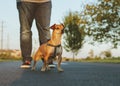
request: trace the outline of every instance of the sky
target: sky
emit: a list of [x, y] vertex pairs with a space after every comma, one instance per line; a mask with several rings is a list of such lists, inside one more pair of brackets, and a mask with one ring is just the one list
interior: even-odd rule
[[[20, 25], [19, 27], [19, 21], [18, 12], [16, 6], [16, 0], [7, 0], [7, 3], [5, 0], [1, 0], [0, 7], [0, 40], [1, 40], [1, 33], [2, 21], [3, 23], [3, 40], [4, 38], [3, 45], [4, 43], [3, 48], [6, 49], [20, 49], [19, 32], [20, 28], [19, 30]], [[79, 12], [83, 9], [84, 5], [88, 3], [90, 4], [94, 4], [98, 1], [96, 0], [52, 0], [52, 8], [51, 21], [50, 25], [53, 25], [54, 23], [58, 23], [62, 22], [63, 17], [70, 11], [79, 11]], [[98, 47], [97, 48], [90, 45], [87, 45], [83, 48], [85, 49], [80, 50], [80, 52], [77, 57], [85, 57], [88, 53], [90, 49], [94, 49], [96, 54], [101, 50], [103, 50], [100, 48], [104, 46], [104, 45], [102, 45]], [[33, 24], [32, 28], [33, 38], [33, 51], [37, 49], [39, 43], [38, 42], [38, 36], [36, 27], [34, 23]], [[71, 53], [64, 53], [64, 56], [68, 56], [69, 54], [69, 57], [72, 57]], [[118, 50], [114, 50], [115, 54], [119, 55]], [[108, 46], [106, 48], [104, 47], [104, 49], [108, 49], [109, 49]], [[1, 45], [1, 41], [0, 41], [0, 45]], [[37, 42], [37, 43], [35, 42], [36, 40]], [[1, 49], [1, 46], [0, 47]]]

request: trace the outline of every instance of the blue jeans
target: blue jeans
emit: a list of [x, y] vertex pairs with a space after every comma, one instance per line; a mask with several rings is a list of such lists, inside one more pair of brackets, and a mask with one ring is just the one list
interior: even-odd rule
[[39, 3], [23, 2], [17, 2], [17, 7], [19, 15], [20, 27], [20, 46], [22, 54], [23, 60], [23, 62], [27, 60], [31, 61], [32, 59], [31, 55], [32, 49], [32, 33], [31, 29], [34, 18], [35, 19], [37, 30], [38, 30], [39, 38], [40, 45], [46, 42], [50, 39], [50, 31], [49, 27], [50, 23], [51, 12], [52, 4], [51, 6], [51, 1], [49, 2], [43, 3]]

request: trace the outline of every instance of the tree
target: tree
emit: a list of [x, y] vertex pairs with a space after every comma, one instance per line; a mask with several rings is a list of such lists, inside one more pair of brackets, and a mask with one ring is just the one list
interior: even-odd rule
[[99, 3], [96, 5], [86, 5], [86, 7], [84, 11], [84, 17], [87, 21], [86, 20], [87, 24], [85, 24], [85, 31], [89, 37], [93, 38], [93, 42], [97, 42], [96, 41], [101, 43], [104, 42], [111, 42], [114, 46], [114, 48], [118, 48], [116, 47], [120, 45], [120, 0], [99, 0]]
[[89, 53], [89, 57], [92, 58], [94, 58], [94, 51], [91, 49]]
[[105, 50], [107, 51], [102, 51], [100, 54], [100, 56], [104, 56], [106, 58], [111, 58], [112, 54], [110, 50]]
[[65, 31], [64, 38], [64, 46], [65, 50], [69, 52], [70, 50], [73, 54], [73, 58], [74, 60], [74, 56], [77, 55], [78, 52], [81, 47], [82, 47], [84, 38], [84, 32], [83, 28], [80, 28], [81, 20], [81, 19], [78, 13], [76, 11], [75, 13], [69, 12], [69, 14], [68, 15], [64, 17], [63, 21], [65, 26], [65, 28], [64, 33]]

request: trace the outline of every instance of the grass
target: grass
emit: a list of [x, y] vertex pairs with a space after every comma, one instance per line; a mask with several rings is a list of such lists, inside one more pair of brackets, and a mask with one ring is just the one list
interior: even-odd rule
[[114, 59], [115, 60], [111, 59], [102, 59], [100, 60], [81, 60], [78, 62], [92, 62], [99, 63], [97, 62], [102, 63], [119, 63], [120, 65], [120, 60]]
[[21, 57], [17, 57], [9, 56], [0, 56], [0, 62], [11, 61], [18, 61], [22, 59]]
[[22, 59], [0, 59], [0, 62], [12, 61], [20, 61]]
[[[97, 58], [91, 58], [87, 59], [89, 58], [81, 59], [82, 58], [78, 59], [75, 59], [74, 62], [88, 62], [101, 63], [111, 63], [120, 64], [120, 57], [114, 58], [116, 57], [111, 57], [113, 58], [103, 58], [105, 59]], [[12, 57], [14, 58], [9, 57], [1, 58], [0, 56], [0, 62], [11, 61], [21, 61], [23, 59], [21, 57], [19, 58]], [[70, 61], [73, 62], [73, 58], [69, 58], [63, 57], [63, 61], [70, 62]]]
[[[105, 59], [98, 58], [84, 59], [76, 59], [73, 61], [77, 62], [88, 62], [101, 63], [111, 63], [120, 64], [120, 57], [117, 58], [113, 57], [111, 58], [103, 58]], [[66, 61], [72, 61], [74, 60], [71, 58], [63, 58], [65, 62]]]

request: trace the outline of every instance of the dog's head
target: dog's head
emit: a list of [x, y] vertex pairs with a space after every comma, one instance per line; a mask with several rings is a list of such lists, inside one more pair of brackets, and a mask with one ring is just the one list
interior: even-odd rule
[[61, 33], [61, 35], [64, 31], [64, 25], [62, 24], [55, 24], [50, 27], [52, 30], [58, 32], [56, 33]]

